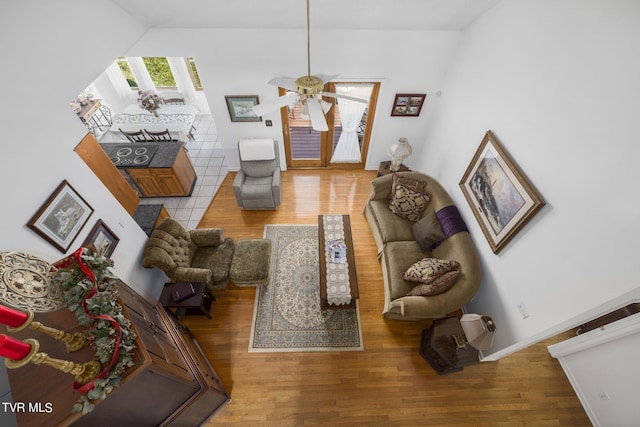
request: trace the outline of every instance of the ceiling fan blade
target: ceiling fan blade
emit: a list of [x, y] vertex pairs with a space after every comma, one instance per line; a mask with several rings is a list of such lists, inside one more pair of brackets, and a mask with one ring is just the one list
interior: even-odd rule
[[308, 109], [312, 124], [313, 129], [319, 131], [327, 131], [328, 127], [325, 118], [321, 105], [317, 100], [313, 99], [308, 99], [307, 102]]
[[325, 84], [330, 81], [339, 76], [337, 75], [332, 75], [316, 74], [315, 76], [321, 79]]
[[299, 94], [292, 92], [288, 92], [288, 93], [278, 98], [258, 104], [258, 105], [253, 106], [253, 111], [257, 116], [261, 116], [270, 112], [278, 110], [283, 107], [290, 104], [297, 102], [299, 99]]
[[366, 99], [360, 98], [350, 96], [327, 92], [322, 92], [322, 95], [325, 96], [334, 97], [339, 99], [343, 99], [350, 100], [355, 102], [359, 102], [368, 104], [370, 102]]
[[321, 99], [319, 101], [321, 105], [322, 109], [325, 114], [329, 112], [333, 104], [325, 101]]
[[296, 80], [295, 78], [287, 77], [278, 77], [271, 79], [268, 83], [268, 84], [284, 88], [290, 90], [296, 91], [297, 89]]

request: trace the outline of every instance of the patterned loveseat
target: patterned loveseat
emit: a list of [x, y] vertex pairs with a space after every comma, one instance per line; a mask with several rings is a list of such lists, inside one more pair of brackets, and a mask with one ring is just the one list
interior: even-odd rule
[[[414, 320], [442, 317], [459, 309], [473, 298], [481, 283], [481, 268], [478, 253], [462, 219], [449, 194], [435, 179], [417, 172], [400, 172], [376, 178], [372, 182], [373, 191], [364, 209], [364, 214], [369, 224], [376, 243], [384, 279], [384, 301], [383, 316], [388, 319]], [[429, 284], [423, 279], [425, 270], [440, 277]], [[408, 207], [409, 214], [401, 211]]]

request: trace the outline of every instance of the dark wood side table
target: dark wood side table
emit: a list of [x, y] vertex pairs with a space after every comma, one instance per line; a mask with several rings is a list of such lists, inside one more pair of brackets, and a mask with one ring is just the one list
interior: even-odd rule
[[[394, 172], [390, 170], [391, 161], [384, 161], [380, 163], [377, 175], [377, 177], [383, 176]], [[404, 171], [408, 171], [412, 170], [403, 164], [401, 164], [399, 170], [398, 169], [399, 172]]]
[[179, 302], [175, 302], [172, 297], [172, 292], [176, 285], [181, 285], [181, 283], [166, 283], [161, 294], [159, 301], [165, 308], [171, 309], [175, 309], [175, 314], [179, 316], [182, 315], [205, 314], [211, 320], [210, 310], [211, 304], [215, 299], [215, 297], [209, 293], [204, 282], [194, 282], [193, 285], [195, 292], [193, 296]]
[[450, 316], [448, 317], [434, 320], [431, 326], [422, 332], [422, 336], [420, 350], [421, 355], [434, 369], [440, 375], [461, 371], [464, 366], [479, 363], [479, 352], [467, 343], [465, 348], [459, 349], [453, 336], [456, 335], [464, 337], [464, 332], [460, 323], [460, 319], [456, 316]]

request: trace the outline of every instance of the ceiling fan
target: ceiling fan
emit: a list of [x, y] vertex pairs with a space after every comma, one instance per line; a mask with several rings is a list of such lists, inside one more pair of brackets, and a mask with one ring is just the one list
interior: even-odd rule
[[289, 90], [286, 94], [278, 98], [254, 106], [253, 111], [258, 117], [286, 106], [300, 102], [304, 105], [302, 113], [310, 117], [313, 129], [319, 131], [328, 131], [328, 126], [324, 114], [330, 110], [332, 104], [323, 100], [322, 97], [325, 96], [346, 99], [357, 102], [368, 103], [368, 100], [329, 92], [323, 92], [324, 84], [337, 76], [328, 76], [320, 74], [316, 75], [311, 75], [310, 68], [310, 31], [309, 0], [307, 0], [307, 75], [298, 78], [284, 77], [277, 77], [272, 79], [267, 83]]

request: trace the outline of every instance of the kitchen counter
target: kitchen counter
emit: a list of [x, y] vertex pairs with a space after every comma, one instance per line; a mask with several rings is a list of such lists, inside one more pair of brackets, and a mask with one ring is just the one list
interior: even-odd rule
[[[112, 160], [117, 157], [115, 153], [123, 148], [131, 148], [134, 153], [129, 157], [124, 157], [127, 163], [114, 163], [140, 197], [183, 197], [190, 196], [197, 179], [195, 170], [181, 142], [172, 142], [146, 143], [110, 143], [100, 144]], [[144, 162], [137, 162], [136, 148], [142, 149], [146, 147], [155, 149], [154, 153], [146, 150], [151, 159]]]
[[[132, 165], [121, 166], [115, 165], [119, 168], [123, 168], [128, 169], [134, 167], [161, 168], [172, 167], [183, 145], [182, 142], [176, 141], [168, 141], [160, 143], [147, 142], [143, 145], [154, 145], [158, 147], [149, 164], [140, 166]], [[119, 142], [117, 143], [101, 143], [100, 145], [110, 158], [112, 157], [114, 150], [118, 147], [129, 145], [134, 149], [138, 143], [127, 143]]]
[[140, 204], [135, 212], [133, 217], [147, 235], [150, 235], [153, 230], [165, 217], [170, 217], [163, 204]]

